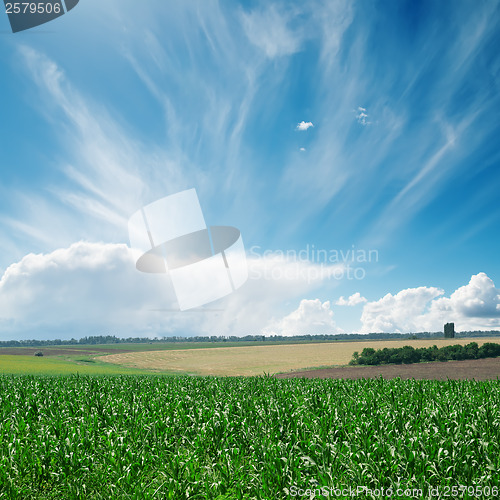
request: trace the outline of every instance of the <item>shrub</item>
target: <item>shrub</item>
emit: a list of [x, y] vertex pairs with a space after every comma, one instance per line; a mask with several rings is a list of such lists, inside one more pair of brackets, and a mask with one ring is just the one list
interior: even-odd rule
[[416, 349], [411, 346], [404, 346], [400, 348], [385, 348], [377, 350], [370, 348], [365, 348], [359, 356], [357, 352], [349, 364], [371, 365], [390, 364], [408, 364], [417, 363], [423, 361], [440, 361], [457, 360], [474, 359], [500, 356], [500, 345], [493, 343], [485, 343], [479, 348], [477, 342], [472, 342], [464, 346], [460, 345], [452, 345], [439, 348], [435, 345], [428, 348], [420, 348]]

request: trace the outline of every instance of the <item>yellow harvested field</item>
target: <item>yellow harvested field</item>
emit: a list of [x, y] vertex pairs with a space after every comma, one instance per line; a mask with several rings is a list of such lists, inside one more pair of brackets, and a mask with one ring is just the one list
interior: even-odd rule
[[116, 354], [99, 357], [100, 361], [112, 363], [131, 368], [147, 369], [162, 372], [187, 373], [201, 375], [236, 376], [247, 376], [277, 373], [316, 367], [348, 364], [355, 351], [361, 352], [365, 347], [371, 347], [375, 349], [399, 347], [410, 345], [416, 348], [436, 345], [440, 347], [459, 344], [464, 345], [473, 341], [481, 345], [486, 342], [499, 342], [499, 338], [460, 339], [403, 340], [291, 344], [264, 346], [252, 346], [170, 350], [139, 352]]

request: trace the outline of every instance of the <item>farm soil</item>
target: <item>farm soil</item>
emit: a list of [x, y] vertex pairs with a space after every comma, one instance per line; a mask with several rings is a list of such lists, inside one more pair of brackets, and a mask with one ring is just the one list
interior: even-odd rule
[[500, 358], [486, 358], [488, 359], [439, 362], [395, 365], [373, 366], [350, 366], [283, 373], [274, 375], [278, 378], [324, 378], [347, 379], [376, 378], [382, 377], [386, 379], [398, 378], [405, 379], [446, 380], [461, 380], [465, 379], [488, 380], [500, 378]]

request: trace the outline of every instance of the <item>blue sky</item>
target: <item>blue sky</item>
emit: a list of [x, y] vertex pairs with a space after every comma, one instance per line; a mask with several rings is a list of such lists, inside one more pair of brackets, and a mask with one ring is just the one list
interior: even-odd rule
[[[237, 2], [152, 0], [139, 6], [130, 0], [84, 0], [62, 18], [28, 31], [12, 35], [6, 15], [0, 15], [0, 93], [1, 99], [0, 180], [0, 338], [67, 337], [92, 334], [151, 335], [281, 333], [315, 333], [440, 330], [444, 322], [455, 321], [458, 329], [500, 329], [499, 203], [500, 171], [500, 4], [496, 1], [381, 1]], [[169, 278], [139, 274], [128, 249], [127, 220], [136, 210], [158, 198], [195, 187], [208, 224], [233, 225], [241, 230], [249, 261], [250, 279], [242, 288], [205, 312], [177, 314]], [[357, 280], [346, 277], [346, 263], [292, 257], [312, 247], [328, 253], [376, 251], [377, 260], [356, 263]]]

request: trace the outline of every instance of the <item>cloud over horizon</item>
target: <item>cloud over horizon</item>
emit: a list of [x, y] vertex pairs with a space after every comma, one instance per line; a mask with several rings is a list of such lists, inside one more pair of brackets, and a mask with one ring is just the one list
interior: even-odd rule
[[271, 255], [248, 258], [249, 279], [240, 289], [225, 298], [208, 305], [198, 312], [180, 312], [174, 290], [168, 274], [149, 274], [136, 271], [135, 264], [137, 256], [126, 244], [92, 243], [82, 241], [46, 254], [29, 254], [7, 268], [0, 280], [0, 339], [55, 337], [67, 338], [91, 335], [113, 334], [120, 337], [135, 336], [169, 336], [181, 331], [183, 335], [212, 335], [214, 331], [221, 335], [242, 335], [261, 332], [281, 307], [283, 300], [295, 300], [299, 297], [317, 290], [326, 282], [336, 287], [342, 279], [343, 266], [339, 264], [328, 266]]
[[312, 299], [314, 300], [302, 299], [297, 309], [278, 321], [275, 320], [265, 327], [263, 331], [269, 335], [281, 335], [288, 336], [308, 334], [312, 335], [319, 334], [328, 334], [343, 333], [342, 329], [338, 328], [333, 318], [334, 313], [328, 300], [322, 303], [320, 299]]
[[[249, 281], [236, 292], [207, 306], [206, 311], [187, 313], [179, 312], [174, 291], [168, 276], [140, 273], [135, 268], [136, 255], [127, 245], [80, 242], [47, 254], [30, 254], [8, 267], [0, 280], [0, 340], [26, 338], [66, 338], [110, 334], [120, 336], [168, 336], [180, 331], [185, 335], [224, 335], [275, 334], [284, 335], [342, 333], [348, 330], [334, 320], [334, 306], [329, 300], [299, 299], [305, 295], [318, 294], [324, 286], [340, 286], [343, 281], [334, 275], [343, 269], [339, 265], [327, 267], [307, 261], [286, 260], [283, 256], [249, 257]], [[362, 305], [360, 333], [381, 332], [396, 332], [441, 331], [445, 322], [455, 321], [457, 330], [500, 329], [500, 291], [484, 272], [472, 276], [468, 284], [460, 287], [446, 298], [442, 289], [431, 287], [410, 288], [394, 294], [389, 293], [378, 300], [368, 301], [358, 291], [347, 298], [341, 296], [334, 304], [339, 307]], [[279, 316], [284, 302], [298, 305], [296, 309]]]
[[448, 297], [443, 297], [444, 290], [434, 287], [420, 287], [403, 290], [394, 295], [389, 293], [377, 301], [372, 301], [365, 304], [361, 317], [362, 327], [360, 331], [364, 333], [375, 332], [396, 332], [403, 333], [425, 331], [441, 331], [445, 323], [454, 322], [457, 330], [462, 331], [485, 330], [500, 329], [500, 290], [496, 288], [493, 282], [483, 271], [472, 276], [468, 284], [460, 287]]

